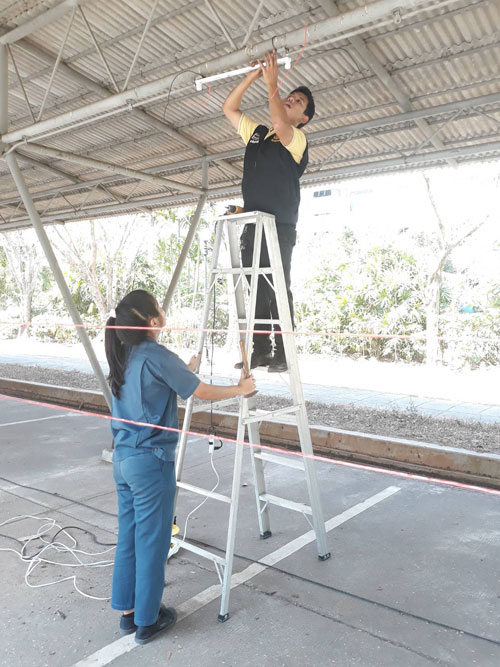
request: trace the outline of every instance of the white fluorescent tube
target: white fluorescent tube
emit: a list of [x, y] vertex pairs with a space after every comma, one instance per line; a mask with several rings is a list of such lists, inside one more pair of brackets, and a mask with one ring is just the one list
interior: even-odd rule
[[[209, 83], [218, 80], [240, 75], [259, 68], [259, 64], [254, 66], [249, 66], [233, 70], [226, 72], [203, 78], [199, 78], [195, 80], [195, 86], [197, 91], [201, 91], [204, 83], [208, 84]], [[287, 71], [291, 66], [291, 58], [287, 56], [282, 58], [277, 59], [277, 65], [283, 65]]]

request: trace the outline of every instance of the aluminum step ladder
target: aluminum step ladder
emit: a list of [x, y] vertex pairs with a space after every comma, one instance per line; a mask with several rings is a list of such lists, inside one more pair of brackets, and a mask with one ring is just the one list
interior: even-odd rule
[[[176, 464], [177, 488], [219, 501], [229, 505], [229, 518], [225, 558], [179, 537], [172, 540], [181, 547], [212, 561], [218, 573], [222, 572], [221, 606], [218, 621], [223, 622], [229, 618], [229, 604], [237, 522], [245, 432], [249, 442], [257, 446], [249, 447], [254, 479], [260, 537], [266, 539], [271, 536], [270, 505], [277, 505], [303, 514], [315, 531], [318, 556], [323, 561], [330, 557], [315, 468], [312, 456], [313, 452], [309, 426], [300, 377], [294, 336], [283, 334], [283, 341], [293, 405], [269, 412], [255, 409], [256, 399], [252, 396], [213, 402], [212, 407], [216, 409], [239, 401], [239, 415], [235, 451], [231, 496], [223, 495], [182, 481], [182, 472], [191, 420], [193, 412], [205, 411], [206, 405], [194, 407], [194, 396], [187, 401], [182, 432], [179, 442]], [[201, 326], [206, 330], [213, 299], [213, 291], [220, 276], [226, 275], [233, 280], [237, 314], [240, 332], [240, 340], [244, 341], [247, 357], [251, 358], [252, 332], [261, 323], [280, 325], [281, 331], [292, 331], [292, 324], [274, 216], [260, 212], [251, 212], [223, 216], [217, 219], [214, 246]], [[270, 453], [260, 448], [260, 422], [281, 418], [285, 415], [293, 415], [298, 431], [303, 458]], [[310, 504], [299, 503], [267, 493], [264, 471], [264, 464], [275, 464], [304, 470]], [[258, 278], [262, 274], [275, 289], [279, 320], [256, 320], [254, 316], [256, 302]], [[239, 248], [239, 227], [246, 224], [256, 224], [252, 267], [242, 267]], [[227, 238], [231, 265], [227, 268], [218, 267], [223, 238]], [[259, 267], [261, 241], [265, 237], [271, 267]], [[198, 345], [198, 354], [203, 351], [206, 333], [202, 330]]]

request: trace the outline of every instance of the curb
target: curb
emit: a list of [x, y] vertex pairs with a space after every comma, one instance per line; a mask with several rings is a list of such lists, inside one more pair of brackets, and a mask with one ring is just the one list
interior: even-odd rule
[[[313, 446], [315, 453], [354, 462], [412, 472], [496, 488], [500, 488], [500, 456], [493, 454], [481, 454], [462, 449], [415, 441], [312, 425], [310, 429]], [[103, 395], [99, 392], [4, 378], [0, 378], [0, 392], [8, 395], [101, 413], [109, 413]], [[296, 425], [287, 422], [261, 422], [261, 438], [263, 443], [298, 450], [299, 443]], [[212, 422], [222, 436], [235, 437], [238, 417], [233, 413], [214, 411]], [[211, 422], [210, 412], [198, 412], [193, 415], [191, 429], [206, 432]], [[185, 407], [179, 406], [179, 423], [183, 421]]]

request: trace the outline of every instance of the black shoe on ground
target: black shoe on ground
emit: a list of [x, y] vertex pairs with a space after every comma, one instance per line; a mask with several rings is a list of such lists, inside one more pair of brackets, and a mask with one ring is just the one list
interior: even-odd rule
[[268, 373], [278, 373], [287, 372], [288, 368], [286, 361], [285, 355], [279, 353], [274, 355], [268, 366]]
[[134, 616], [134, 611], [130, 614], [126, 615], [122, 614], [120, 621], [120, 635], [127, 635], [131, 634], [137, 630], [137, 625], [136, 627]]
[[159, 634], [167, 630], [175, 625], [177, 618], [177, 614], [174, 608], [170, 607], [165, 607], [162, 603], [156, 623], [148, 626], [139, 626], [136, 631], [135, 638], [136, 643], [142, 645], [147, 643], [153, 639]]
[[[253, 369], [259, 367], [267, 367], [271, 362], [273, 358], [272, 352], [265, 353], [253, 352], [251, 357], [250, 368]], [[243, 369], [243, 362], [240, 361], [234, 365], [234, 369]]]

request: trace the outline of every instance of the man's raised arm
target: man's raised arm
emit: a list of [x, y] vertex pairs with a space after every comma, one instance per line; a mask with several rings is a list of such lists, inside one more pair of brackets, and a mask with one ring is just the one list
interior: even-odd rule
[[269, 101], [269, 110], [273, 128], [283, 145], [287, 146], [292, 140], [294, 132], [293, 126], [289, 121], [283, 106], [283, 102], [279, 94], [278, 85], [278, 68], [276, 51], [265, 54], [266, 67], [264, 69], [260, 62], [264, 80], [268, 91]]
[[225, 115], [237, 131], [239, 126], [240, 120], [242, 113], [240, 109], [240, 105], [244, 94], [254, 81], [255, 81], [262, 76], [262, 68], [260, 67], [259, 69], [250, 71], [240, 83], [236, 85], [227, 97], [223, 105], [223, 111]]

